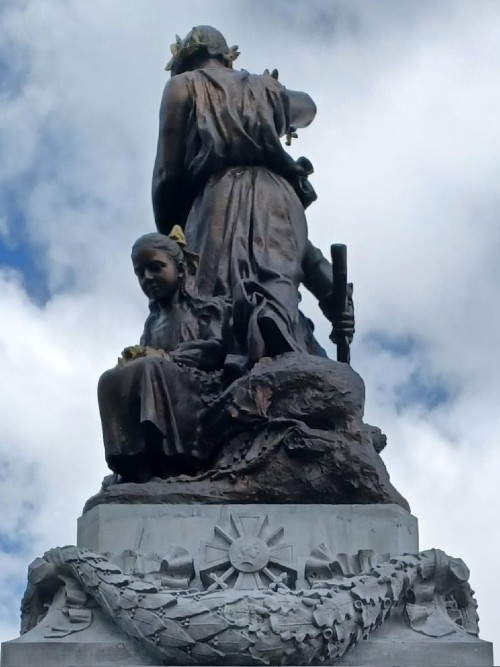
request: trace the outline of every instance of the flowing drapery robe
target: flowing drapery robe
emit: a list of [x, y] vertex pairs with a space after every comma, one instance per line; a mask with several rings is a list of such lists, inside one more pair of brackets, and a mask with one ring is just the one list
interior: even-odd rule
[[299, 313], [299, 286], [303, 278], [303, 261], [308, 247], [306, 222], [303, 207], [292, 185], [296, 175], [292, 159], [282, 147], [280, 139], [290, 128], [290, 103], [283, 87], [271, 77], [215, 67], [186, 72], [172, 78], [166, 88], [160, 112], [160, 133], [153, 183], [153, 197], [157, 227], [166, 233], [174, 223], [183, 224], [189, 247], [200, 255], [196, 284], [201, 296], [225, 295], [232, 298], [234, 310], [234, 329], [240, 345], [252, 360], [289, 351], [321, 353], [305, 320]]
[[230, 313], [226, 303], [221, 297], [209, 300], [191, 299], [175, 312], [165, 311], [153, 304], [141, 340], [141, 345], [170, 352], [170, 358], [148, 356], [140, 357], [105, 372], [99, 380], [98, 395], [106, 460], [111, 469], [128, 481], [143, 481], [139, 470], [146, 470], [146, 476], [164, 476], [192, 471], [201, 462], [208, 459], [212, 453], [200, 446], [200, 415], [224, 387], [221, 370], [226, 356]]

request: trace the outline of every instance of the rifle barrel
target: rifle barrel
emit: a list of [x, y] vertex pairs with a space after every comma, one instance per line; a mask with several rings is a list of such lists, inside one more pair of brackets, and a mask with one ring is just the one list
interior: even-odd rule
[[[334, 312], [339, 316], [346, 310], [347, 302], [347, 248], [345, 244], [331, 244], [332, 275], [333, 281], [333, 302]], [[337, 350], [337, 360], [344, 363], [349, 363], [350, 359], [350, 355], [349, 342], [345, 336], [342, 340], [336, 340]]]

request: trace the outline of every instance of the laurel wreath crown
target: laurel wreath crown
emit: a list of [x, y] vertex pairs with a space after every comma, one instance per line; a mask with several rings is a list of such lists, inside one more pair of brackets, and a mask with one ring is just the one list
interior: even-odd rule
[[[198, 52], [204, 49], [209, 52], [213, 49], [213, 45], [204, 41], [203, 36], [200, 30], [194, 28], [189, 37], [184, 40], [178, 35], [176, 35], [176, 41], [170, 47], [172, 57], [165, 67], [166, 71], [172, 70], [176, 60], [189, 58]], [[222, 55], [231, 63], [240, 55], [237, 45], [233, 45], [226, 50]]]

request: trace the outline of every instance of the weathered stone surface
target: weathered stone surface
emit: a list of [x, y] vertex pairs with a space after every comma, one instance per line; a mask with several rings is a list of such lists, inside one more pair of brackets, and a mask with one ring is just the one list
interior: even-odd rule
[[450, 635], [441, 637], [437, 640], [428, 636], [414, 632], [406, 624], [399, 609], [378, 630], [365, 641], [359, 643], [335, 664], [344, 667], [358, 667], [363, 664], [375, 667], [388, 667], [392, 665], [403, 667], [440, 667], [444, 666], [465, 667], [473, 667], [493, 665], [493, 646], [490, 642], [464, 635]]
[[[39, 627], [44, 637], [58, 629], [57, 613], [66, 610], [93, 612], [95, 604], [123, 635], [121, 647], [127, 665], [129, 642], [138, 643], [148, 654], [139, 664], [151, 664], [153, 660], [174, 665], [335, 664], [386, 622], [392, 611], [397, 617], [396, 629], [387, 636], [397, 642], [399, 633], [423, 634], [426, 639], [447, 637], [456, 652], [457, 643], [469, 649], [478, 641], [476, 605], [468, 583], [469, 572], [464, 563], [437, 550], [426, 551], [414, 556], [407, 554], [384, 559], [375, 554], [367, 558], [360, 573], [346, 576], [333, 571], [331, 577], [310, 588], [292, 591], [281, 581], [273, 581], [268, 589], [241, 591], [219, 579], [209, 589], [190, 593], [165, 591], [125, 572], [100, 554], [76, 547], [52, 549], [35, 562], [28, 588], [28, 601], [38, 609], [39, 595], [46, 601], [48, 613], [40, 619], [28, 613], [27, 636]], [[427, 619], [417, 631], [408, 612], [417, 599], [423, 604], [419, 617]], [[465, 663], [460, 659], [455, 664], [491, 665], [486, 645], [475, 651], [476, 663]], [[269, 531], [263, 521], [253, 530], [270, 544], [281, 531]], [[429, 665], [443, 665], [446, 649], [431, 652]], [[21, 665], [12, 641], [4, 665]], [[115, 649], [102, 664], [114, 664], [119, 658]], [[84, 648], [84, 660], [76, 658], [75, 664], [90, 664]], [[54, 599], [47, 599], [47, 590], [56, 589]], [[90, 626], [73, 631], [82, 634], [89, 631]], [[74, 594], [79, 586], [81, 594], [75, 603]], [[388, 651], [387, 658], [394, 664], [394, 654]], [[470, 658], [473, 651], [463, 652]], [[71, 605], [68, 591], [72, 592]]]
[[297, 589], [307, 585], [305, 578], [305, 566], [315, 548], [324, 542], [333, 554], [343, 553], [356, 554], [362, 549], [380, 553], [418, 553], [418, 524], [416, 518], [397, 505], [207, 505], [194, 504], [176, 505], [109, 504], [96, 506], [78, 519], [78, 546], [114, 556], [128, 550], [150, 553], [163, 554], [170, 552], [172, 539], [194, 559], [195, 577], [190, 585], [200, 587], [199, 571], [206, 561], [206, 545], [213, 540], [215, 526], [219, 526], [233, 538], [240, 536], [232, 526], [233, 519], [244, 524], [243, 531], [247, 537], [254, 533], [253, 526], [267, 519], [270, 531], [283, 529], [282, 536], [277, 544], [291, 545], [293, 552], [293, 566], [297, 571]]
[[491, 666], [491, 645], [477, 639], [477, 607], [467, 582], [469, 572], [463, 562], [435, 549], [415, 556], [390, 557], [387, 552], [418, 552], [417, 520], [397, 505], [265, 505], [156, 505], [100, 505], [82, 516], [79, 523], [78, 546], [52, 550], [30, 567], [28, 589], [23, 601], [23, 624], [25, 635], [3, 645], [3, 664], [14, 667], [26, 666], [154, 665], [164, 661], [171, 665], [330, 664], [360, 664], [445, 667], [452, 656], [454, 665]]
[[1, 667], [67, 667], [71, 665], [75, 667], [95, 667], [99, 665], [119, 665], [128, 666], [157, 664], [138, 643], [127, 637], [110, 621], [106, 619], [102, 610], [98, 608], [92, 608], [92, 622], [87, 629], [56, 638], [46, 636], [52, 626], [58, 625], [62, 614], [61, 610], [64, 605], [63, 595], [58, 597], [51, 605], [46, 617], [28, 632], [15, 639], [2, 643], [1, 650]]

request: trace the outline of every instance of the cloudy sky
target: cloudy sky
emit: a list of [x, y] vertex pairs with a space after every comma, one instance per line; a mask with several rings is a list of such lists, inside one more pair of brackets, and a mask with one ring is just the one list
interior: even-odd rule
[[[318, 104], [318, 117], [291, 148], [295, 156], [306, 154], [315, 164], [314, 184], [320, 198], [308, 211], [310, 238], [326, 252], [332, 241], [348, 244], [350, 278], [355, 282], [357, 334], [352, 353], [354, 368], [362, 374], [367, 384], [366, 419], [386, 431], [390, 443], [383, 454], [396, 487], [407, 497], [420, 523], [421, 548], [438, 547], [467, 561], [478, 598], [482, 638], [500, 641], [498, 625], [499, 477], [500, 386], [498, 345], [500, 331], [500, 2], [493, 0], [224, 0], [171, 2], [166, 0], [1, 0], [0, 9], [0, 366], [3, 380], [0, 389], [0, 641], [18, 635], [18, 611], [28, 563], [50, 547], [75, 542], [76, 517], [105, 474], [95, 390], [100, 372], [113, 365], [122, 347], [138, 341], [147, 309], [130, 267], [129, 248], [137, 236], [154, 228], [150, 202], [150, 176], [155, 153], [159, 99], [167, 77], [164, 68], [175, 33], [183, 35], [195, 24], [215, 24], [242, 53], [237, 65], [255, 72], [278, 66], [283, 84], [308, 91]], [[329, 348], [328, 330], [310, 296], [304, 294], [304, 309], [315, 319], [320, 339]]]

